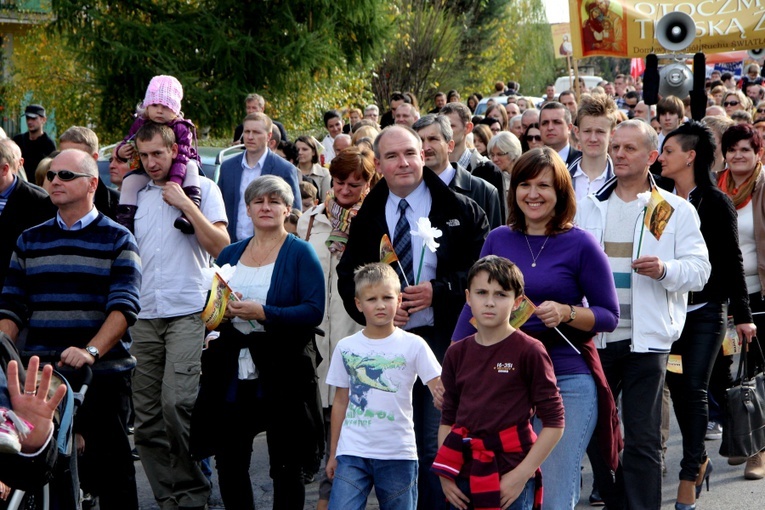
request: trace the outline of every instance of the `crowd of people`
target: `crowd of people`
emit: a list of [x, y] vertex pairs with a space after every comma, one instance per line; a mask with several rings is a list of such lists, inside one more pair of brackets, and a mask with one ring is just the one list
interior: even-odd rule
[[[520, 94], [519, 82], [497, 82], [483, 115], [474, 114], [482, 95], [437, 92], [427, 114], [411, 92], [393, 92], [387, 109], [374, 104], [325, 112], [326, 137], [289, 136], [283, 125], [267, 116], [261, 94], [245, 97], [246, 115], [232, 137], [245, 151], [223, 162], [217, 183], [204, 176], [196, 149], [195, 125], [181, 113], [183, 86], [172, 76], [154, 76], [125, 137], [110, 156], [110, 188], [98, 175], [98, 137], [88, 127], [70, 126], [55, 143], [44, 133], [45, 109], [39, 104], [26, 107], [27, 133], [0, 142], [0, 335], [22, 348], [32, 374], [38, 371], [36, 352], [57, 352], [63, 365], [93, 367], [94, 381], [75, 425], [83, 489], [108, 509], [138, 509], [134, 454], [141, 462], [161, 509], [204, 509], [211, 491], [211, 458], [226, 508], [255, 509], [249, 470], [254, 436], [266, 432], [275, 510], [299, 510], [305, 506], [305, 483], [319, 477], [318, 509], [363, 509], [373, 486], [381, 508], [433, 510], [451, 508], [573, 509], [580, 500], [582, 466], [586, 456], [595, 476], [589, 502], [613, 509], [660, 509], [664, 474], [678, 470], [676, 510], [693, 510], [713, 470], [704, 440], [720, 439], [733, 358], [721, 349], [729, 321], [747, 351], [751, 374], [764, 369], [757, 332], [763, 325], [765, 268], [763, 175], [765, 107], [761, 70], [754, 64], [738, 84], [729, 74], [711, 73], [705, 118], [691, 120], [689, 98], [661, 97], [655, 106], [642, 100], [640, 80], [621, 75], [592, 89], [557, 91], [551, 84], [539, 104]], [[53, 412], [64, 392], [48, 393], [51, 368], [45, 367], [39, 387], [12, 360], [0, 373], [0, 498], [48, 479], [56, 456], [51, 442]], [[212, 286], [209, 268], [224, 273], [230, 294], [221, 324], [210, 330], [200, 316]], [[675, 412], [684, 448], [680, 467], [664, 463], [670, 412]], [[748, 458], [728, 458], [751, 480], [765, 479], [765, 451]], [[127, 436], [134, 426], [135, 453]]]

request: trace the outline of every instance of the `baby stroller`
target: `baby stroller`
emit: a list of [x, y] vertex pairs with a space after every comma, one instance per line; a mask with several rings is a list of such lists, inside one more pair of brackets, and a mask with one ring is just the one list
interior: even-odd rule
[[[67, 392], [54, 415], [54, 431], [52, 440], [56, 441], [58, 454], [52, 479], [45, 485], [33, 491], [14, 490], [7, 506], [7, 510], [81, 510], [83, 497], [80, 489], [77, 465], [77, 454], [74, 443], [73, 423], [75, 414], [84, 401], [85, 395], [93, 377], [89, 364], [78, 370], [67, 367], [56, 367], [53, 371], [49, 393], [53, 394], [61, 384], [67, 385]], [[60, 354], [54, 351], [26, 352], [23, 359], [27, 359], [33, 355], [40, 357], [42, 367], [44, 363], [52, 364], [58, 361]], [[73, 387], [80, 387], [77, 392], [73, 391]], [[37, 375], [39, 383], [40, 371]]]

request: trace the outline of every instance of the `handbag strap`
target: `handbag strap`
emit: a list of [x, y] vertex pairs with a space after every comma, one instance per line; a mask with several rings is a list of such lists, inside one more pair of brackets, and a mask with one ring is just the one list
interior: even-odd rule
[[[750, 342], [744, 341], [744, 348], [740, 356], [739, 366], [737, 372], [736, 380], [742, 380], [742, 373], [745, 378], [748, 373], [747, 364], [748, 353]], [[765, 367], [765, 352], [764, 354], [759, 341], [757, 337], [753, 337], [752, 342], [755, 343], [760, 354], [760, 358], [762, 362], [761, 366]]]

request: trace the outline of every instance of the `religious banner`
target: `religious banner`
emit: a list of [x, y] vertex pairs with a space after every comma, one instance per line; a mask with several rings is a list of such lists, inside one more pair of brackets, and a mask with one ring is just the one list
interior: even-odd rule
[[679, 2], [628, 0], [570, 0], [571, 35], [574, 57], [603, 56], [634, 58], [643, 58], [650, 53], [670, 53], [657, 42], [655, 31], [656, 23], [666, 14], [677, 11], [690, 15], [695, 24], [695, 39], [682, 53], [703, 52], [707, 54], [740, 50], [765, 48], [765, 11], [759, 1], [749, 0], [691, 0]]
[[555, 49], [555, 58], [565, 58], [573, 56], [573, 47], [571, 42], [570, 23], [557, 23], [555, 24], [551, 24], [551, 29], [553, 41], [553, 46]]

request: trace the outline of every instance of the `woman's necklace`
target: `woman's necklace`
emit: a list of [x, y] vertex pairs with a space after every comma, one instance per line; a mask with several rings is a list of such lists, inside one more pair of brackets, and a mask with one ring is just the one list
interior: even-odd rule
[[265, 256], [258, 260], [255, 256], [255, 241], [253, 238], [253, 242], [250, 247], [250, 255], [254, 262], [257, 267], [262, 266], [264, 261], [268, 260], [268, 259], [273, 252], [275, 248], [281, 244], [285, 236], [280, 236], [268, 251]]
[[542, 246], [536, 256], [535, 257], [529, 242], [528, 237], [525, 233], [524, 235], [525, 239], [532, 258], [532, 262], [531, 267], [536, 267], [536, 262], [541, 255], [542, 251], [543, 251], [550, 236], [549, 235], [546, 237], [544, 242]]

